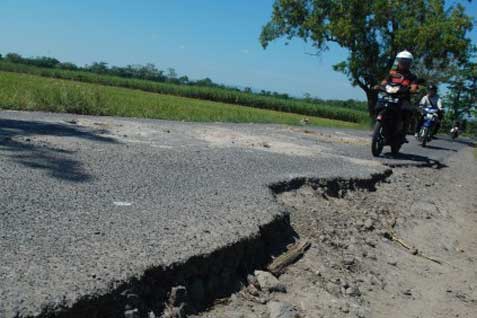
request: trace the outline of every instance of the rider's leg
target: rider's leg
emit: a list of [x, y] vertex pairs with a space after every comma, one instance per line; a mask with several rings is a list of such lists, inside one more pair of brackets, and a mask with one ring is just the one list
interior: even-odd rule
[[419, 132], [423, 124], [424, 120], [424, 118], [420, 112], [415, 113], [418, 115], [416, 115], [417, 119], [417, 122], [415, 132], [416, 135], [420, 133]]
[[402, 131], [401, 131], [403, 139], [403, 140], [406, 144], [408, 141], [406, 137], [411, 119], [413, 111], [415, 111], [414, 107], [412, 105], [409, 100], [403, 100], [402, 103], [401, 107], [402, 113]]

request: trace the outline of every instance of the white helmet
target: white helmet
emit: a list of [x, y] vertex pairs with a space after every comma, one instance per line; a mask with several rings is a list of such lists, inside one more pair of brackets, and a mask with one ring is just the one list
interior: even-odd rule
[[410, 62], [412, 62], [413, 58], [413, 56], [409, 51], [405, 50], [400, 52], [399, 52], [396, 57], [397, 60], [406, 60]]

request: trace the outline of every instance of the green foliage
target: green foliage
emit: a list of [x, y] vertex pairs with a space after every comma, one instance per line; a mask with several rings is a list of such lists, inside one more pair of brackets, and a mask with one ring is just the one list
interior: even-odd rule
[[446, 98], [448, 106], [449, 105], [454, 118], [458, 118], [465, 114], [469, 116], [477, 116], [477, 48], [475, 48], [471, 59], [454, 72], [453, 76], [449, 82], [448, 88], [449, 88]]
[[284, 112], [339, 120], [357, 123], [362, 123], [367, 122], [367, 115], [362, 110], [344, 106], [342, 107], [328, 105], [318, 101], [310, 103], [299, 100], [290, 99], [286, 99], [274, 96], [264, 96], [233, 90], [217, 87], [207, 87], [195, 85], [179, 85], [172, 83], [165, 83], [106, 75], [102, 75], [84, 71], [76, 71], [53, 68], [40, 68], [28, 65], [18, 64], [0, 61], [0, 70], [21, 73], [25, 73], [47, 77], [71, 80], [113, 86], [135, 89], [149, 92], [179, 96], [221, 102], [231, 104], [242, 105]]
[[[457, 120], [466, 124], [466, 131], [477, 137], [477, 60], [477, 49], [474, 49], [473, 56], [470, 60], [455, 71], [454, 75], [449, 82], [448, 88], [448, 92], [445, 98], [448, 111], [446, 117], [448, 125]], [[465, 123], [470, 118], [472, 121]]]
[[371, 88], [383, 79], [393, 64], [396, 54], [403, 49], [409, 50], [417, 57], [416, 62], [428, 69], [438, 69], [445, 73], [448, 64], [466, 62], [470, 41], [466, 34], [472, 27], [472, 18], [466, 14], [463, 7], [457, 4], [446, 5], [444, 0], [399, 0], [394, 1], [384, 0], [366, 1], [356, 0], [275, 0], [271, 20], [263, 27], [260, 37], [261, 44], [266, 48], [271, 41], [281, 37], [291, 38], [298, 37], [313, 43], [319, 53], [327, 49], [330, 41], [350, 51], [347, 59], [335, 65], [334, 69], [347, 75], [353, 85], [357, 85], [365, 91], [368, 97], [368, 107], [370, 114], [374, 113], [376, 94]]
[[[25, 74], [19, 74], [0, 71], [0, 109], [7, 109], [37, 111], [63, 112], [93, 115], [105, 115], [191, 121], [210, 122], [276, 123], [280, 124], [299, 125], [304, 117], [300, 115], [253, 108], [188, 98], [150, 93], [137, 90], [46, 78]], [[311, 125], [331, 127], [356, 128], [363, 127], [357, 124], [315, 117], [307, 117]]]

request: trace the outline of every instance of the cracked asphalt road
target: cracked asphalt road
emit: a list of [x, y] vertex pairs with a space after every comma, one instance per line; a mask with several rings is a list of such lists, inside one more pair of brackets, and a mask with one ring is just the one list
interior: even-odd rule
[[0, 248], [0, 317], [37, 316], [45, 306], [72, 305], [84, 296], [105, 294], [116, 284], [141, 275], [147, 268], [168, 265], [186, 260], [192, 256], [204, 254], [257, 234], [260, 226], [268, 223], [281, 212], [267, 185], [300, 176], [321, 177], [365, 177], [387, 169], [382, 163], [398, 165], [444, 163], [449, 156], [466, 145], [442, 140], [435, 140], [424, 150], [412, 141], [402, 149], [403, 155], [396, 159], [375, 159], [370, 156], [369, 132], [269, 125], [237, 124], [207, 124], [39, 113], [0, 112]]

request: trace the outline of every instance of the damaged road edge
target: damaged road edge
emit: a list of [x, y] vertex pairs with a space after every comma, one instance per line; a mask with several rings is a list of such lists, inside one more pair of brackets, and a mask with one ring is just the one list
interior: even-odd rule
[[[106, 317], [159, 317], [165, 312], [178, 311], [189, 314], [203, 311], [216, 300], [230, 295], [242, 288], [247, 275], [258, 269], [264, 269], [272, 260], [272, 255], [279, 255], [285, 251], [288, 244], [292, 243], [298, 235], [290, 224], [289, 211], [281, 211], [271, 222], [261, 227], [256, 234], [206, 255], [198, 255], [184, 262], [165, 267], [160, 266], [150, 268], [139, 278], [133, 278], [114, 287], [106, 295], [91, 295], [84, 297], [70, 307], [63, 305], [54, 305], [47, 307], [35, 318]], [[348, 191], [359, 189], [375, 191], [377, 184], [386, 180], [392, 173], [392, 169], [387, 169], [380, 173], [373, 174], [368, 178], [319, 178], [301, 177], [268, 185], [274, 197], [281, 193], [295, 190], [305, 185], [311, 185], [314, 189], [321, 188], [328, 196], [341, 197]]]

